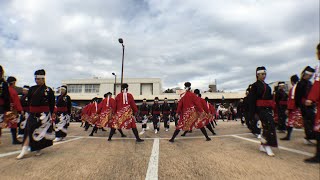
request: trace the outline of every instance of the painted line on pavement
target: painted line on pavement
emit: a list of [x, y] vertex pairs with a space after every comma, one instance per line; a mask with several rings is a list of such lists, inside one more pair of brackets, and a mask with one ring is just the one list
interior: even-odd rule
[[[20, 150], [16, 150], [18, 151], [7, 152], [9, 153], [4, 153], [0, 154], [0, 158], [9, 156], [13, 155], [18, 154], [22, 151]], [[69, 142], [77, 140], [82, 139], [82, 137], [78, 137], [68, 140], [63, 141], [54, 143], [53, 146]]]
[[[192, 136], [188, 137], [181, 137], [175, 138], [176, 140], [191, 139], [205, 139], [205, 137], [203, 136]], [[251, 133], [242, 133], [240, 134], [234, 134], [226, 135], [222, 135], [208, 136], [211, 138], [228, 137], [235, 135], [242, 135], [253, 134]], [[107, 137], [100, 137], [84, 136], [67, 136], [70, 137], [75, 137], [73, 138], [79, 137], [89, 139], [107, 139]], [[166, 138], [142, 138], [141, 136], [142, 139], [147, 140], [155, 140], [153, 139], [167, 140], [171, 139], [170, 137]], [[134, 138], [112, 138], [112, 140], [137, 140]]]
[[[303, 151], [298, 150], [294, 149], [281, 146], [278, 146], [279, 149], [295, 153], [311, 157], [315, 156], [314, 155], [314, 154]], [[232, 135], [232, 137], [233, 137], [244, 140], [255, 143], [260, 144], [262, 143], [259, 141], [247, 138], [236, 135]]]
[[145, 180], [158, 180], [158, 173], [159, 155], [159, 138], [155, 138], [154, 141], [152, 150], [149, 162], [146, 176]]

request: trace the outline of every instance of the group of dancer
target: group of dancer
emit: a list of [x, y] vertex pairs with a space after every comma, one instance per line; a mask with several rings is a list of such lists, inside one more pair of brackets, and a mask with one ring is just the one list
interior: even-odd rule
[[[166, 97], [161, 105], [159, 102], [159, 98], [155, 97], [153, 104], [149, 107], [145, 98], [136, 112], [136, 106], [132, 107], [134, 114], [134, 121], [136, 122], [138, 118], [142, 120], [142, 131], [138, 134], [143, 135], [147, 129], [149, 129], [148, 125], [149, 118], [153, 124], [154, 133], [156, 134], [160, 133], [160, 124], [161, 120], [163, 121], [165, 132], [168, 132], [170, 127], [170, 119], [173, 119], [175, 123], [175, 126], [178, 126], [178, 120], [180, 119], [177, 115], [177, 111], [179, 107], [177, 98], [174, 100], [174, 104], [170, 106]], [[112, 93], [109, 92], [104, 95], [104, 99], [100, 103], [98, 98], [94, 98], [91, 103], [87, 104], [82, 111], [82, 121], [81, 128], [83, 124], [86, 132], [90, 126], [94, 126], [89, 136], [93, 136], [94, 132], [98, 133], [97, 132], [99, 128], [103, 131], [106, 131], [105, 128], [112, 128], [113, 124], [112, 121], [115, 120], [113, 115], [117, 112], [117, 97], [115, 101], [112, 97]], [[207, 116], [203, 116], [208, 119], [207, 120], [206, 126], [212, 133], [214, 136], [216, 134], [213, 129], [216, 122], [214, 117], [215, 110], [214, 106], [210, 103], [208, 98], [202, 99], [200, 92], [197, 88], [193, 93], [198, 97], [197, 99], [202, 106], [197, 109], [203, 109]], [[117, 128], [123, 138], [127, 136], [122, 132], [121, 128]], [[185, 136], [187, 132], [192, 132], [192, 127], [191, 130], [185, 132], [182, 136]], [[127, 87], [127, 84], [123, 85]]]
[[[305, 162], [320, 163], [320, 119], [319, 98], [320, 94], [319, 75], [319, 65], [314, 69], [308, 66], [301, 72], [301, 81], [296, 74], [291, 77], [292, 88], [287, 96], [284, 90], [285, 82], [279, 82], [275, 95], [269, 85], [265, 83], [267, 72], [265, 67], [256, 67], [256, 77], [257, 81], [250, 85], [247, 90], [246, 97], [241, 101], [246, 123], [251, 132], [261, 139], [260, 151], [264, 152], [271, 156], [275, 155], [270, 147], [278, 147], [276, 128], [281, 132], [287, 131], [287, 136], [280, 140], [290, 140], [293, 127], [303, 123], [305, 131], [305, 142], [309, 143], [313, 140], [317, 140], [315, 157], [309, 158]], [[207, 133], [206, 128], [214, 135], [215, 113], [215, 107], [210, 103], [208, 98], [201, 98], [200, 90], [196, 89], [192, 92], [190, 82], [185, 82], [185, 92], [181, 94], [179, 99], [170, 107], [166, 98], [161, 106], [158, 102], [160, 98], [155, 98], [154, 103], [151, 107], [148, 106], [145, 98], [139, 110], [136, 104], [133, 95], [128, 92], [129, 88], [127, 83], [122, 84], [120, 93], [113, 100], [112, 93], [106, 93], [102, 101], [98, 103], [98, 98], [94, 98], [91, 103], [83, 108], [81, 120], [85, 122], [85, 130], [93, 126], [90, 136], [99, 129], [111, 128], [108, 139], [110, 142], [117, 129], [123, 138], [127, 136], [121, 130], [131, 128], [137, 142], [143, 142], [138, 133], [136, 122], [136, 117], [143, 116], [141, 136], [147, 128], [147, 121], [151, 116], [155, 133], [160, 133], [160, 117], [164, 122], [164, 126], [166, 133], [170, 127], [169, 115], [174, 117], [176, 127], [172, 137], [169, 141], [173, 143], [180, 131], [184, 131], [183, 136], [195, 129], [200, 129], [207, 141], [211, 140]], [[38, 70], [34, 73], [36, 85], [31, 87], [25, 85], [20, 100], [15, 89], [16, 78], [9, 76], [5, 82], [3, 69], [0, 65], [0, 136], [2, 128], [11, 128], [12, 144], [22, 144], [22, 150], [16, 159], [21, 159], [30, 151], [36, 151], [36, 155], [41, 155], [40, 150], [50, 146], [66, 137], [70, 119], [71, 109], [71, 99], [67, 94], [67, 86], [60, 86], [61, 93], [56, 100], [53, 90], [45, 84], [45, 70]], [[317, 47], [318, 60], [320, 60], [320, 43]], [[311, 80], [313, 75], [315, 80], [313, 86]], [[19, 141], [17, 137], [23, 137], [23, 142]]]
[[[22, 144], [22, 151], [17, 157], [17, 159], [21, 159], [30, 151], [35, 151], [37, 156], [41, 154], [40, 150], [53, 145], [53, 141], [60, 141], [67, 136], [67, 129], [69, 124], [71, 111], [71, 100], [67, 93], [67, 86], [60, 86], [61, 94], [56, 99], [53, 91], [50, 87], [46, 86], [45, 79], [45, 70], [38, 70], [34, 73], [36, 85], [31, 87], [25, 85], [23, 88], [23, 94], [20, 99], [17, 92], [15, 89], [16, 78], [11, 76], [7, 78], [7, 81], [4, 80], [4, 70], [2, 66], [0, 66], [0, 141], [1, 139], [1, 132], [2, 128], [11, 128], [12, 144]], [[23, 138], [22, 142], [17, 139], [19, 138]]]
[[[299, 79], [298, 75], [292, 75], [290, 79], [291, 81], [292, 87], [289, 91], [289, 95], [286, 94], [285, 89], [285, 82], [279, 82], [273, 93], [269, 85], [265, 83], [267, 72], [265, 67], [258, 67], [256, 70], [256, 75], [257, 81], [249, 86], [246, 93], [246, 96], [243, 100], [243, 108], [246, 124], [253, 134], [255, 134], [261, 141], [260, 151], [265, 152], [270, 156], [275, 156], [271, 148], [272, 147], [278, 147], [276, 128], [278, 129], [280, 133], [285, 133], [285, 129], [287, 131], [287, 135], [280, 139], [285, 141], [289, 141], [294, 127], [300, 128], [304, 125], [305, 136], [304, 140], [305, 144], [316, 144], [316, 153], [314, 157], [304, 160], [308, 163], [320, 163], [320, 117], [319, 98], [320, 94], [319, 87], [319, 70], [320, 64], [315, 69], [309, 66], [304, 68], [301, 74], [301, 79]], [[317, 47], [318, 64], [320, 61], [320, 43]], [[311, 81], [314, 76], [314, 83]], [[311, 141], [316, 140], [316, 143]]]

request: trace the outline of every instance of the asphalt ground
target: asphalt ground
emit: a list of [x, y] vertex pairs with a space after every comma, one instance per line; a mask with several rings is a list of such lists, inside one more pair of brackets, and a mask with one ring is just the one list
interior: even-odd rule
[[[303, 140], [304, 134], [303, 130], [294, 130], [291, 141], [279, 141], [279, 148], [273, 148], [276, 157], [270, 157], [259, 151], [259, 141], [254, 135], [250, 134], [247, 128], [241, 125], [239, 121], [231, 121], [227, 122], [219, 121], [215, 129], [217, 135], [212, 137], [212, 141], [206, 141], [200, 130], [195, 130], [185, 137], [181, 137], [182, 131], [177, 137], [174, 143], [167, 142], [174, 132], [174, 124], [171, 124], [170, 132], [165, 132], [162, 123], [159, 135], [154, 133], [151, 122], [149, 125], [150, 129], [140, 136], [146, 141], [137, 144], [131, 130], [123, 130], [128, 138], [121, 138], [119, 133], [115, 134], [111, 142], [106, 141], [110, 130], [104, 132], [100, 130], [92, 137], [88, 136], [92, 128], [87, 131], [80, 127], [80, 123], [71, 123], [67, 138], [63, 141], [56, 143], [51, 147], [44, 149], [41, 156], [36, 156], [31, 152], [22, 160], [15, 159], [21, 149], [20, 145], [11, 145], [11, 135], [8, 129], [3, 130], [2, 143], [0, 147], [0, 180], [13, 179], [115, 179], [211, 179], [315, 179], [320, 179], [320, 164], [307, 164], [302, 161], [315, 153], [315, 145], [304, 145]], [[277, 133], [278, 139], [286, 135], [282, 133]], [[137, 124], [139, 131], [141, 131], [141, 124]]]

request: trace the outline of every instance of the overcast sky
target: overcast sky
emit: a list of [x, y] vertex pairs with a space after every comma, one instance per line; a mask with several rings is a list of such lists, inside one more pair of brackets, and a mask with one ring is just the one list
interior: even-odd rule
[[194, 88], [200, 88], [206, 90], [210, 81], [217, 80], [219, 89], [223, 89], [229, 91], [244, 90], [251, 82], [255, 81], [255, 67], [265, 65], [268, 70], [268, 82], [279, 80], [288, 80], [291, 75], [300, 73], [306, 65], [316, 65], [315, 54], [315, 48], [319, 40], [319, 0], [142, 0], [92, 0], [88, 1], [78, 0], [0, 0], [0, 64], [5, 68], [6, 74], [15, 76], [18, 80], [18, 85], [34, 84], [33, 72], [41, 67], [47, 71], [47, 85], [57, 87], [65, 79], [90, 78], [94, 76], [114, 78], [110, 73], [114, 72], [120, 76], [122, 50], [117, 38], [122, 37], [126, 48], [125, 53], [125, 77], [148, 77], [163, 78], [163, 88], [181, 86], [186, 81], [190, 81]]

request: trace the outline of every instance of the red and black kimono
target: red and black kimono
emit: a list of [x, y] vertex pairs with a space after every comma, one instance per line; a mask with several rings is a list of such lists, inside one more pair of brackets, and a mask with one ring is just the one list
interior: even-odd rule
[[275, 128], [274, 119], [272, 115], [274, 113], [272, 112], [275, 105], [275, 103], [273, 100], [272, 92], [270, 87], [265, 82], [258, 80], [253, 84], [252, 85], [251, 90], [249, 96], [249, 104], [254, 111], [255, 115], [256, 113], [260, 119], [261, 123], [262, 121], [263, 132], [261, 140], [261, 144], [264, 145], [268, 146], [277, 147], [278, 146]]
[[129, 93], [126, 93], [122, 92], [118, 94], [115, 99], [116, 103], [115, 114], [112, 119], [112, 128], [117, 129], [125, 129], [136, 128], [136, 124], [134, 116], [134, 114], [138, 112], [138, 109], [135, 103], [133, 96]]
[[98, 128], [105, 127], [111, 127], [112, 125], [112, 116], [114, 113], [116, 108], [116, 104], [115, 100], [111, 97], [110, 98], [109, 96], [104, 99], [98, 104], [98, 109], [97, 113], [99, 117], [99, 119], [95, 124]]
[[60, 95], [57, 97], [56, 108], [56, 118], [55, 125], [56, 137], [59, 138], [63, 138], [67, 136], [67, 129], [70, 122], [71, 112], [72, 103], [71, 105], [71, 99], [69, 95]]
[[52, 145], [55, 135], [52, 122], [52, 118], [51, 116], [54, 111], [55, 103], [55, 99], [53, 90], [45, 85], [38, 85], [32, 86], [29, 90], [28, 94], [29, 104], [29, 108], [30, 114], [27, 120], [26, 128], [25, 132], [24, 141], [29, 137], [29, 144], [31, 151], [35, 151], [43, 149]]

